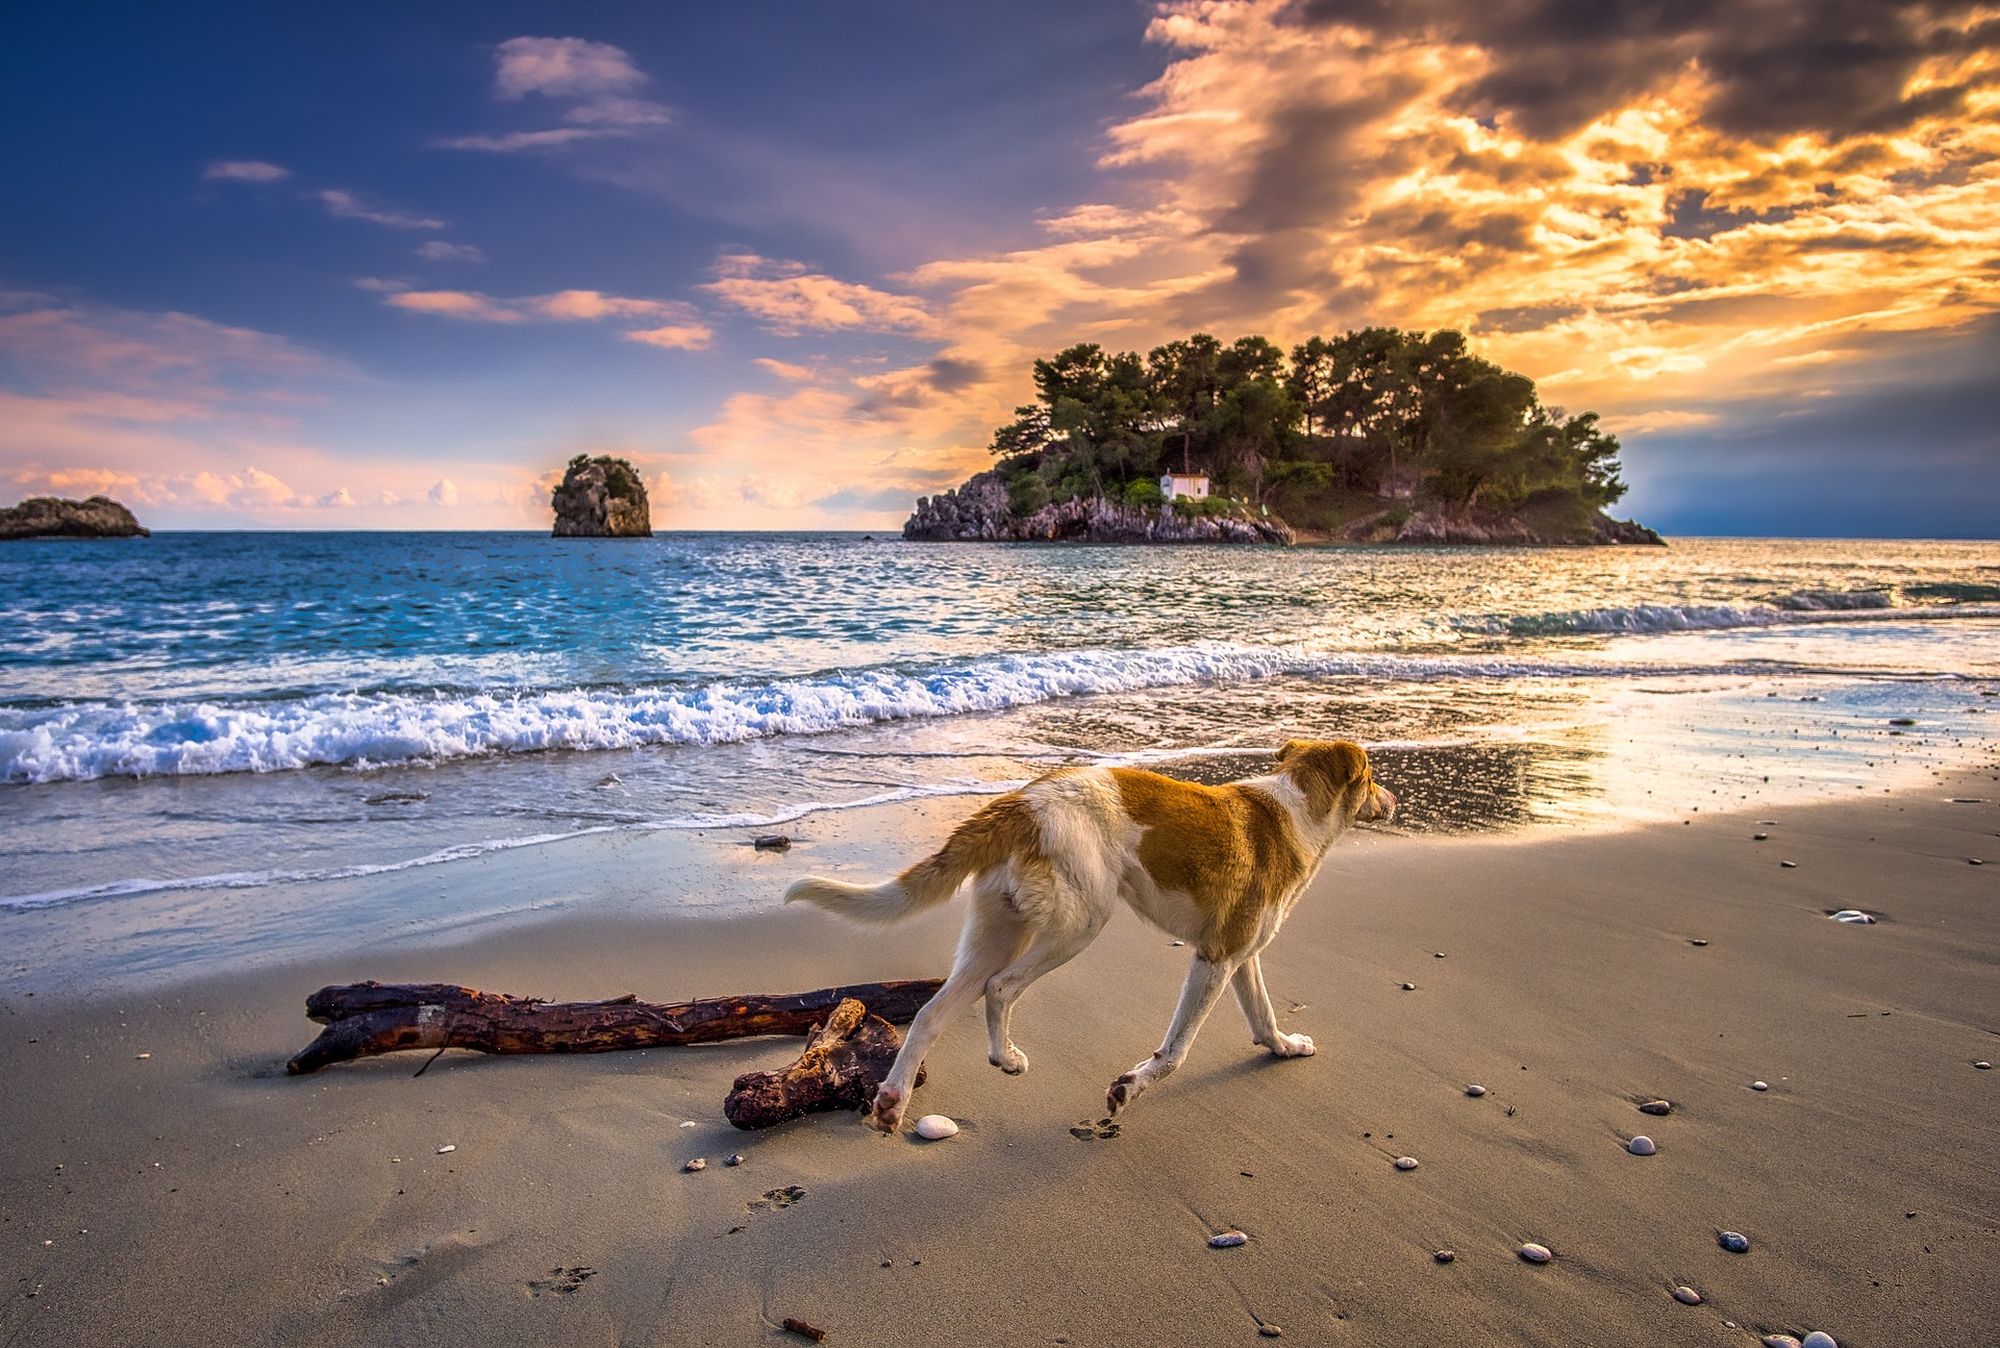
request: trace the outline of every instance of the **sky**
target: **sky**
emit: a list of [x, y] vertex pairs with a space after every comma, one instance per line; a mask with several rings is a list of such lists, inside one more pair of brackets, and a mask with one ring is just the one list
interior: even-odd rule
[[1031, 396], [1030, 361], [1079, 340], [1138, 351], [1196, 330], [1293, 342], [1371, 324], [1464, 330], [1476, 351], [1535, 379], [1547, 404], [1597, 412], [1624, 443], [1629, 513], [1672, 533], [2000, 536], [2000, 5], [1933, 0], [1235, 0], [708, 6], [480, 3], [178, 6], [37, 0], [9, 7], [0, 59], [6, 205], [0, 212], [0, 497], [109, 493], [159, 528], [545, 529], [550, 486], [574, 453], [618, 453], [643, 470], [657, 528], [894, 529], [914, 502], [987, 464], [991, 430]]

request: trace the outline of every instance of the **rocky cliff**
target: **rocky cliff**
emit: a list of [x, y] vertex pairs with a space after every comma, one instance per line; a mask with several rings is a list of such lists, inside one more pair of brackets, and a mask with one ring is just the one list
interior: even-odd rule
[[960, 487], [933, 497], [920, 498], [914, 512], [903, 526], [903, 537], [915, 541], [1052, 541], [1183, 544], [1216, 543], [1292, 543], [1294, 533], [1281, 519], [1231, 515], [1182, 516], [1167, 506], [1147, 510], [1112, 502], [1077, 498], [1044, 506], [1026, 517], [1016, 515], [1009, 504], [1006, 487], [997, 472], [979, 472]]
[[97, 495], [81, 501], [49, 497], [30, 498], [13, 507], [0, 509], [0, 540], [51, 537], [76, 538], [114, 537], [147, 537], [151, 532], [140, 524], [129, 509], [108, 497]]
[[1450, 513], [1432, 507], [1402, 517], [1386, 512], [1355, 521], [1335, 532], [1334, 541], [1434, 545], [1554, 546], [1569, 545], [1665, 545], [1659, 533], [1634, 521], [1616, 521], [1600, 511], [1498, 514], [1476, 512]]
[[555, 515], [553, 537], [649, 537], [652, 533], [649, 502], [640, 474], [623, 458], [579, 455], [569, 462], [563, 479], [551, 496]]

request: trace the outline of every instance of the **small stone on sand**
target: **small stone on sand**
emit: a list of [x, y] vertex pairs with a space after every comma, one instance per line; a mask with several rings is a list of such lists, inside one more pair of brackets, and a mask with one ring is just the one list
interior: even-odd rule
[[1418, 1168], [1420, 1163], [1416, 1158], [1409, 1156], [1396, 1157], [1393, 1163], [1396, 1169], [1403, 1171], [1409, 1171]]
[[1832, 920], [1847, 924], [1864, 925], [1875, 924], [1876, 918], [1860, 910], [1843, 909], [1830, 914]]
[[790, 848], [792, 841], [787, 835], [781, 834], [760, 835], [754, 839], [753, 845], [756, 850], [763, 850], [784, 851]]
[[1404, 982], [1400, 984], [1401, 990], [1410, 991], [1416, 990], [1416, 985], [1412, 982]]
[[1838, 1343], [1832, 1336], [1822, 1331], [1814, 1331], [1807, 1334], [1801, 1344], [1801, 1348], [1838, 1348]]
[[1752, 840], [1757, 841], [1763, 841], [1768, 840], [1769, 835], [1767, 833], [1759, 832], [1752, 835]]
[[705, 1170], [707, 1166], [707, 1159], [698, 1157], [687, 1161], [683, 1167], [683, 1173], [692, 1173]]
[[1698, 938], [1690, 938], [1689, 945], [1696, 947], [1705, 947], [1709, 945], [1709, 940]]
[[1760, 1337], [1760, 1344], [1765, 1348], [1802, 1348], [1799, 1340], [1793, 1336], [1782, 1334], [1770, 1334]]
[[1978, 1070], [1992, 1070], [1992, 1062], [1985, 1060], [1975, 1060], [1973, 1066]]
[[1627, 1143], [1626, 1148], [1630, 1154], [1638, 1156], [1653, 1156], [1657, 1151], [1657, 1146], [1651, 1138], [1645, 1135], [1636, 1135]]
[[726, 1158], [724, 1163], [726, 1167], [734, 1167], [742, 1165], [747, 1158], [741, 1153], [733, 1153]]
[[1675, 1300], [1685, 1305], [1696, 1305], [1701, 1303], [1703, 1299], [1699, 1293], [1691, 1287], [1683, 1285], [1675, 1288], [1672, 1294]]
[[1789, 860], [1781, 860], [1779, 864], [1781, 868], [1790, 869], [1797, 868], [1797, 862]]
[[1665, 1116], [1671, 1114], [1672, 1106], [1670, 1102], [1664, 1099], [1655, 1099], [1641, 1103], [1636, 1107], [1644, 1114], [1655, 1116]]
[[956, 1135], [960, 1130], [958, 1124], [949, 1117], [939, 1114], [932, 1114], [921, 1117], [915, 1125], [915, 1131], [922, 1138], [933, 1141], [945, 1139]]
[[1448, 1249], [1440, 1249], [1433, 1252], [1433, 1261], [1441, 1265], [1452, 1263], [1455, 1259], [1455, 1251]]
[[1282, 1336], [1283, 1330], [1275, 1324], [1261, 1324], [1258, 1331], [1261, 1337], [1276, 1338]]
[[1718, 1244], [1724, 1249], [1733, 1253], [1747, 1253], [1750, 1248], [1750, 1242], [1748, 1238], [1739, 1232], [1731, 1231], [1724, 1231], [1718, 1234]]
[[446, 1144], [439, 1146], [436, 1150], [436, 1154], [442, 1155], [455, 1152], [456, 1148], [456, 1144]]
[[1762, 1080], [1756, 1080], [1751, 1083], [1751, 1090], [1759, 1092], [1764, 1092], [1769, 1090], [1769, 1084]]
[[140, 1060], [149, 1060], [152, 1055], [148, 1052], [142, 1052], [135, 1055], [135, 1059]]
[[1518, 1256], [1525, 1261], [1538, 1264], [1549, 1262], [1553, 1259], [1553, 1253], [1549, 1248], [1540, 1244], [1531, 1242], [1522, 1244], [1517, 1251]]
[[1487, 1094], [1487, 1089], [1482, 1085], [1474, 1083], [1466, 1086], [1464, 1092], [1467, 1096], [1476, 1098], [1481, 1097]]
[[1248, 1240], [1248, 1235], [1239, 1230], [1232, 1229], [1211, 1236], [1208, 1241], [1208, 1245], [1212, 1248], [1231, 1248], [1246, 1244]]

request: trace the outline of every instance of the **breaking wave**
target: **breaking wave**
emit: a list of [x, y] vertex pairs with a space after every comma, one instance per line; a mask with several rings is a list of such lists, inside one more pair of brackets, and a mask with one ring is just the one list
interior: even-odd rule
[[1801, 590], [1758, 605], [1648, 604], [1519, 616], [1490, 616], [1459, 621], [1460, 630], [1494, 635], [1549, 636], [1569, 634], [1637, 634], [1764, 627], [1819, 622], [2000, 617], [2000, 610], [1979, 606], [1975, 601], [1986, 596], [1957, 592], [1993, 590], [2000, 599], [2000, 587], [1925, 587], [1912, 587], [1930, 592], [1948, 588], [1953, 594], [1922, 594], [1921, 599], [1949, 601], [1907, 604], [1895, 590]]

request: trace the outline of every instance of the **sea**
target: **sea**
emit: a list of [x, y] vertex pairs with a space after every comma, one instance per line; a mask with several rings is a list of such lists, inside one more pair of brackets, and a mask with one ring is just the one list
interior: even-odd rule
[[1366, 745], [1403, 807], [1392, 828], [1425, 834], [1619, 827], [1709, 810], [1921, 787], [1958, 768], [1992, 764], [2000, 713], [2000, 543], [1676, 538], [1665, 549], [1165, 548], [914, 543], [861, 533], [664, 535], [642, 540], [559, 540], [523, 533], [194, 533], [0, 546], [0, 914], [99, 909], [178, 892], [234, 890], [239, 908], [280, 890], [296, 906], [317, 887], [608, 834], [800, 832], [828, 813], [921, 798], [990, 796], [1064, 763], [1134, 764], [1211, 782], [1261, 771], [1287, 737], [1348, 738]]

